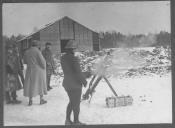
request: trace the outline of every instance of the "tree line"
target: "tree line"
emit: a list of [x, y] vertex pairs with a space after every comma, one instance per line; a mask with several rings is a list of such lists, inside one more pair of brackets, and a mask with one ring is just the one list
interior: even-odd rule
[[160, 31], [159, 33], [155, 34], [150, 33], [148, 34], [141, 34], [135, 35], [129, 34], [131, 35], [125, 35], [119, 32], [113, 31], [109, 32], [110, 31], [106, 32], [100, 32], [100, 42], [101, 48], [107, 48], [124, 47], [143, 47], [160, 46], [165, 46], [170, 45], [171, 41], [171, 37], [170, 33], [169, 33], [165, 31]]
[[[171, 41], [171, 37], [170, 33], [169, 33], [165, 31], [160, 31], [159, 33], [155, 34], [150, 33], [146, 35], [147, 34], [143, 34], [133, 35], [134, 34], [126, 35], [119, 32], [113, 31], [110, 32], [108, 31], [106, 32], [101, 32], [99, 33], [100, 37], [100, 47], [103, 48], [107, 48], [124, 47], [143, 47], [160, 46], [165, 46], [170, 45]], [[7, 46], [16, 42], [26, 36], [20, 34], [16, 36], [13, 35], [10, 37], [4, 35], [3, 37], [3, 41], [6, 43], [6, 47]]]
[[7, 48], [8, 46], [13, 44], [20, 40], [21, 39], [25, 37], [26, 36], [20, 34], [16, 36], [13, 35], [9, 37], [5, 35], [3, 35], [3, 41], [5, 44]]

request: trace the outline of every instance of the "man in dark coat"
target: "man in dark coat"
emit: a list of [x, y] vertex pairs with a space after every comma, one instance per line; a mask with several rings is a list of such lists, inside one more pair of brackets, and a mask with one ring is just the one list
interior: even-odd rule
[[[65, 48], [66, 53], [61, 57], [61, 65], [63, 70], [64, 76], [63, 82], [63, 86], [69, 97], [69, 101], [66, 112], [66, 118], [65, 125], [69, 125], [74, 124], [81, 125], [84, 124], [79, 121], [80, 103], [82, 90], [82, 86], [86, 87], [87, 82], [82, 72], [81, 71], [79, 62], [78, 58], [74, 56], [74, 50], [75, 46], [72, 44], [74, 43], [71, 39], [67, 44]], [[72, 110], [74, 114], [74, 122], [71, 121], [70, 116], [71, 118], [71, 114]]]
[[22, 102], [18, 100], [17, 101], [17, 96], [16, 91], [20, 90], [21, 88], [22, 90], [22, 84], [24, 83], [21, 83], [18, 74], [19, 76], [22, 71], [22, 68], [21, 67], [19, 58], [15, 53], [14, 48], [15, 48], [14, 46], [16, 45], [10, 46], [9, 46], [7, 50], [6, 67], [6, 85], [5, 89], [6, 93], [6, 101], [8, 104], [11, 103], [18, 104]]
[[43, 49], [42, 53], [46, 61], [46, 68], [47, 82], [47, 89], [49, 92], [49, 90], [53, 88], [51, 87], [50, 84], [51, 75], [55, 73], [54, 59], [53, 58], [52, 53], [50, 49], [51, 49], [51, 43], [48, 42], [44, 45], [46, 46], [44, 50]]

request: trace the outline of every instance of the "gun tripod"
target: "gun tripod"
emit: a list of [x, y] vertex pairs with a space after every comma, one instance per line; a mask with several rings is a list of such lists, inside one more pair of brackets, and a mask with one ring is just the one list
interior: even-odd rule
[[[81, 100], [88, 100], [89, 99], [89, 95], [90, 97], [89, 103], [90, 103], [92, 96], [95, 91], [95, 89], [102, 78], [104, 79], [111, 90], [116, 97], [119, 96], [117, 94], [108, 80], [105, 76], [100, 76], [94, 75], [91, 80], [89, 84], [89, 87], [83, 96], [83, 99]], [[94, 81], [97, 76], [97, 78], [95, 82]]]

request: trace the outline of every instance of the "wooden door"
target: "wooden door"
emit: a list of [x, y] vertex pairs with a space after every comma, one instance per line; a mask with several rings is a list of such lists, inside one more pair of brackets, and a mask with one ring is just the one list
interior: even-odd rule
[[62, 40], [60, 41], [61, 43], [61, 53], [65, 52], [65, 47], [67, 44], [69, 40]]

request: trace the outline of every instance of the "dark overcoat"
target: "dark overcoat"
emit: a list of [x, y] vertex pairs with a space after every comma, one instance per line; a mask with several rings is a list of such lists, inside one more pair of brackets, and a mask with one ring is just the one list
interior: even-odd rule
[[79, 59], [72, 54], [71, 53], [68, 53], [64, 54], [61, 58], [61, 65], [63, 70], [64, 76], [63, 82], [63, 86], [66, 90], [77, 89], [81, 89], [84, 84], [85, 86], [87, 82], [86, 81], [85, 77], [81, 71], [80, 66]]
[[22, 70], [18, 56], [16, 54], [12, 53], [13, 54], [9, 54], [7, 55], [6, 64], [6, 76], [7, 74], [6, 79], [7, 77], [6, 81], [6, 85], [5, 90], [8, 91], [14, 91], [18, 90], [22, 88], [22, 83], [21, 83], [18, 75], [22, 72]]

